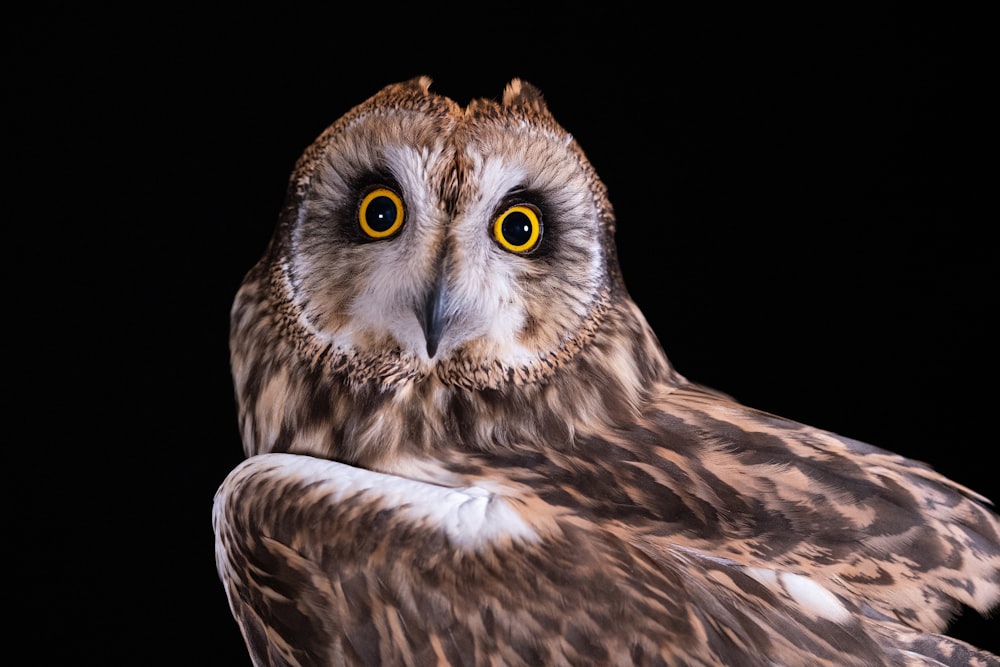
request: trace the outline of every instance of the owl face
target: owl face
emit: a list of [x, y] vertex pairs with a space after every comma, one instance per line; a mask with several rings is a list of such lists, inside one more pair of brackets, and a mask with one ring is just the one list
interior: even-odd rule
[[534, 90], [516, 85], [507, 91], [503, 105], [481, 100], [464, 109], [426, 89], [430, 81], [423, 79], [384, 90], [331, 127], [301, 161], [293, 178], [295, 202], [281, 231], [283, 277], [299, 323], [322, 348], [393, 367], [384, 379], [421, 377], [436, 372], [445, 383], [506, 376], [516, 369], [539, 369], [575, 339], [607, 286], [605, 243], [607, 203], [590, 166], [571, 138], [540, 105]]
[[465, 107], [429, 91], [429, 78], [419, 78], [385, 88], [331, 125], [302, 155], [290, 179], [286, 204], [268, 251], [246, 277], [233, 305], [230, 338], [231, 362], [246, 452], [289, 451], [314, 454], [383, 469], [404, 452], [422, 454], [504, 447], [528, 437], [539, 424], [546, 424], [556, 442], [570, 443], [576, 431], [626, 419], [637, 409], [641, 392], [672, 371], [647, 324], [623, 288], [614, 248], [614, 218], [604, 187], [574, 139], [554, 121], [536, 88], [514, 80], [499, 101], [475, 100]]

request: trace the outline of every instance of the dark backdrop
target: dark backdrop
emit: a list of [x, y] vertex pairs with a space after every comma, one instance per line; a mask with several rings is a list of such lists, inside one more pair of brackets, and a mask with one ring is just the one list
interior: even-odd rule
[[[455, 100], [496, 95], [516, 75], [541, 87], [555, 116], [576, 136], [607, 183], [619, 217], [619, 249], [627, 283], [680, 372], [759, 407], [927, 461], [957, 480], [998, 500], [995, 454], [997, 255], [993, 238], [995, 183], [979, 176], [993, 120], [982, 109], [990, 79], [976, 48], [983, 17], [878, 8], [841, 14], [830, 9], [652, 12], [620, 3], [588, 10], [581, 3], [398, 7], [372, 3], [317, 11], [300, 8], [119, 10], [38, 4], [3, 21], [6, 326], [8, 337], [8, 525], [19, 642], [38, 655], [37, 664], [249, 664], [215, 572], [210, 517], [213, 490], [241, 457], [228, 365], [228, 309], [242, 277], [263, 250], [281, 205], [287, 177], [300, 151], [334, 119], [387, 83], [426, 73]], [[954, 633], [1000, 651], [998, 621], [961, 620]]]

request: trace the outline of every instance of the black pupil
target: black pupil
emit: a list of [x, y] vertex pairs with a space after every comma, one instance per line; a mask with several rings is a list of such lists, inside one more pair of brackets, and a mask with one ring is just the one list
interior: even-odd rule
[[502, 224], [502, 234], [505, 240], [513, 246], [517, 247], [522, 246], [530, 240], [532, 232], [532, 227], [530, 219], [525, 213], [516, 210], [505, 217]]
[[371, 200], [366, 208], [365, 215], [366, 221], [369, 227], [375, 231], [379, 232], [383, 232], [391, 228], [396, 219], [397, 212], [395, 204], [392, 199], [386, 196], [378, 196]]

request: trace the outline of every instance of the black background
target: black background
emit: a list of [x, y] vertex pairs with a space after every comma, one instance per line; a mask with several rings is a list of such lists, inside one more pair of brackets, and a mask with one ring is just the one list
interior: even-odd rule
[[[296, 156], [331, 122], [386, 84], [424, 73], [456, 101], [497, 96], [515, 75], [540, 86], [558, 120], [575, 135], [607, 183], [618, 214], [620, 255], [627, 284], [680, 372], [758, 407], [915, 457], [994, 499], [1000, 499], [996, 463], [997, 278], [995, 177], [986, 97], [996, 78], [979, 53], [981, 16], [868, 6], [863, 10], [644, 10], [625, 2], [588, 9], [582, 4], [443, 5], [364, 3], [337, 8], [117, 9], [99, 5], [71, 8], [42, 3], [3, 20], [5, 211], [4, 273], [8, 364], [7, 537], [18, 642], [42, 663], [249, 665], [214, 568], [210, 513], [214, 489], [241, 457], [228, 365], [228, 309], [243, 275], [265, 248]], [[1000, 622], [967, 618], [953, 632], [986, 648], [1000, 651]]]

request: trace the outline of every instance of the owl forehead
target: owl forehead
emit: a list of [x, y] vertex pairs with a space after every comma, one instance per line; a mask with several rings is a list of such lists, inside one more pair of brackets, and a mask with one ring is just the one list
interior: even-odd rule
[[429, 79], [423, 78], [389, 86], [339, 119], [324, 131], [299, 159], [292, 177], [300, 198], [310, 189], [332, 186], [346, 191], [359, 174], [389, 172], [398, 177], [405, 171], [427, 184], [437, 184], [444, 201], [454, 203], [464, 196], [475, 196], [466, 186], [476, 183], [484, 165], [495, 157], [530, 181], [523, 184], [528, 187], [552, 187], [567, 179], [573, 180], [572, 186], [581, 186], [579, 179], [572, 178], [574, 172], [592, 182], [596, 180], [587, 161], [571, 136], [558, 124], [537, 96], [524, 103], [508, 89], [502, 104], [488, 99], [473, 100], [467, 107], [462, 107], [449, 98], [429, 92]]
[[[354, 174], [393, 170], [389, 158], [405, 146], [417, 157], [418, 175], [427, 185], [436, 184], [445, 206], [453, 210], [463, 204], [460, 198], [476, 196], [468, 186], [476, 184], [478, 173], [487, 156], [498, 156], [510, 167], [523, 166], [528, 187], [554, 186], [576, 172], [590, 185], [602, 213], [610, 213], [600, 183], [578, 145], [550, 113], [538, 89], [515, 78], [506, 86], [500, 102], [479, 97], [463, 108], [453, 100], [430, 90], [431, 78], [422, 76], [387, 86], [331, 124], [301, 156], [292, 175], [294, 191], [299, 201], [310, 188], [323, 184], [334, 185]], [[413, 173], [414, 160], [407, 160], [407, 171]], [[573, 186], [583, 185], [574, 178]]]

